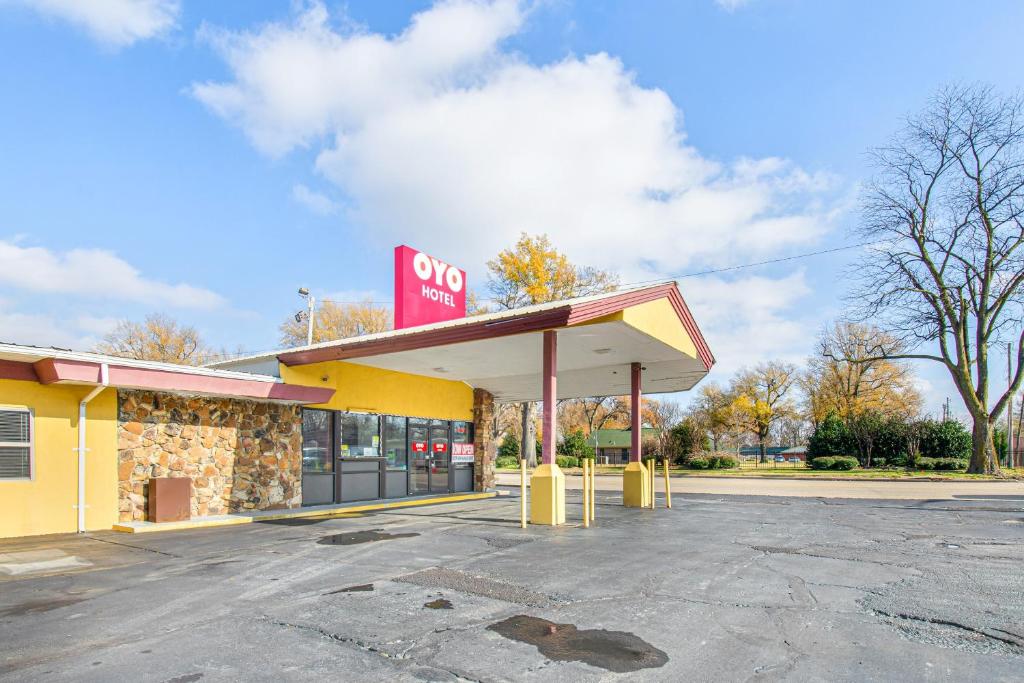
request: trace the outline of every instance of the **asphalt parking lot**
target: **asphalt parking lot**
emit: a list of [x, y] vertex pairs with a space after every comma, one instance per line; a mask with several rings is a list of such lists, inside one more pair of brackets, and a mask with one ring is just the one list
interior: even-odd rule
[[[1022, 680], [1024, 669], [1024, 496], [1012, 494], [927, 500], [848, 500], [688, 494], [673, 496], [673, 510], [622, 509], [618, 495], [599, 491], [596, 527], [518, 528], [516, 497], [374, 513], [347, 519], [294, 521], [147, 535], [104, 534], [0, 542], [0, 680], [161, 681], [168, 682], [247, 680], [444, 681], [559, 680]], [[569, 517], [579, 517], [579, 494], [569, 491]]]

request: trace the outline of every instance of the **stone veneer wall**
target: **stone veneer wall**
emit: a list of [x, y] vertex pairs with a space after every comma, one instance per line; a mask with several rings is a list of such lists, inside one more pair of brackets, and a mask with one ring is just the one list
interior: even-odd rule
[[193, 482], [191, 507], [193, 517], [248, 510], [291, 508], [301, 506], [301, 407], [292, 405], [224, 398], [194, 397], [147, 391], [118, 390], [119, 517], [121, 521], [137, 521], [146, 519], [148, 480], [155, 477], [190, 477]]
[[492, 394], [482, 389], [476, 388], [474, 392], [474, 450], [475, 454], [474, 483], [474, 490], [483, 491], [495, 488], [495, 469], [496, 447], [494, 435], [494, 403]]

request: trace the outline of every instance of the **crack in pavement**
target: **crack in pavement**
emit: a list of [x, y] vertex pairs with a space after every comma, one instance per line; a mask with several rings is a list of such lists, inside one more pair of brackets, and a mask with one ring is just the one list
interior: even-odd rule
[[881, 616], [893, 619], [907, 620], [935, 625], [947, 626], [979, 635], [1011, 646], [1020, 649], [1024, 649], [1024, 639], [1001, 629], [994, 629], [1006, 634], [1011, 637], [1003, 637], [994, 634], [985, 629], [974, 627], [963, 623], [941, 618], [927, 617], [901, 612], [890, 612], [877, 608], [871, 608], [872, 612]]

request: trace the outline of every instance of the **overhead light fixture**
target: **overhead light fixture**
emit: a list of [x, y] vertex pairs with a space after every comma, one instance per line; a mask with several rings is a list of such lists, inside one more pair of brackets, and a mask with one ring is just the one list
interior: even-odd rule
[[598, 348], [600, 349], [595, 349], [594, 348], [593, 353], [600, 355], [609, 354], [613, 350], [610, 348]]
[[448, 371], [446, 368], [442, 367], [437, 367], [433, 368], [433, 371], [440, 373], [447, 373]]

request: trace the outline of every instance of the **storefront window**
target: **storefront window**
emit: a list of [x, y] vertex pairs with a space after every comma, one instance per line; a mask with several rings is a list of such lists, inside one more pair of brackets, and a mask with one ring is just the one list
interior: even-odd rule
[[394, 470], [407, 470], [407, 421], [405, 417], [387, 416], [384, 420], [384, 453], [387, 459], [387, 468]]
[[473, 424], [470, 422], [463, 422], [457, 421], [452, 423], [452, 437], [453, 443], [464, 444], [473, 443]]
[[323, 410], [303, 409], [302, 414], [302, 470], [309, 472], [333, 472], [331, 416], [331, 412]]
[[374, 415], [347, 413], [337, 413], [337, 427], [339, 435], [339, 457], [378, 457], [380, 453], [380, 440], [379, 417]]

